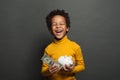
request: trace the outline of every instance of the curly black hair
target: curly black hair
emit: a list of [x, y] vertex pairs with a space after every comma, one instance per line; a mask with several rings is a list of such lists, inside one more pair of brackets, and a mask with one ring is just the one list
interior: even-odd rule
[[66, 22], [67, 27], [70, 27], [70, 18], [68, 13], [66, 12], [64, 11], [66, 10], [61, 10], [57, 9], [52, 11], [46, 16], [46, 21], [48, 29], [51, 30], [52, 24], [52, 22], [51, 21], [54, 16], [59, 15], [64, 17]]

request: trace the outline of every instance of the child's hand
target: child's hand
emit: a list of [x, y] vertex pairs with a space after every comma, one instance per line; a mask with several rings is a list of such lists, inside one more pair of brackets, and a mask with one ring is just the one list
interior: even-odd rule
[[65, 64], [65, 68], [66, 70], [64, 71], [72, 71], [75, 65], [73, 64], [69, 65], [70, 66], [66, 65]]
[[55, 73], [59, 72], [60, 69], [59, 68], [57, 65], [58, 64], [53, 64], [53, 65], [49, 67], [49, 72], [51, 73]]

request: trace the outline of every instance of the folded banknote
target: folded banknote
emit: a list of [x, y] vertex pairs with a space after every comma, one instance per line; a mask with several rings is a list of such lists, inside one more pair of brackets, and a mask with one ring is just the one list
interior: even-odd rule
[[61, 64], [58, 62], [54, 60], [49, 56], [45, 53], [42, 57], [41, 60], [47, 64], [49, 66], [53, 66], [51, 65], [56, 64], [59, 68], [60, 70], [62, 68], [62, 64]]

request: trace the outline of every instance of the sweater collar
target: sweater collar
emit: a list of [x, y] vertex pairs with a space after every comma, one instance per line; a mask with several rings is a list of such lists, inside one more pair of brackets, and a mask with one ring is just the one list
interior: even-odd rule
[[54, 43], [59, 44], [66, 42], [68, 39], [68, 38], [69, 37], [65, 36], [60, 40], [56, 40], [55, 38]]

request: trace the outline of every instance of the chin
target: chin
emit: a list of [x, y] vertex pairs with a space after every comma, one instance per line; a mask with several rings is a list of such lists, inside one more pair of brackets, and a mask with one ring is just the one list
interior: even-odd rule
[[61, 40], [62, 38], [55, 37], [56, 40]]
[[55, 36], [55, 39], [60, 40], [65, 36]]

